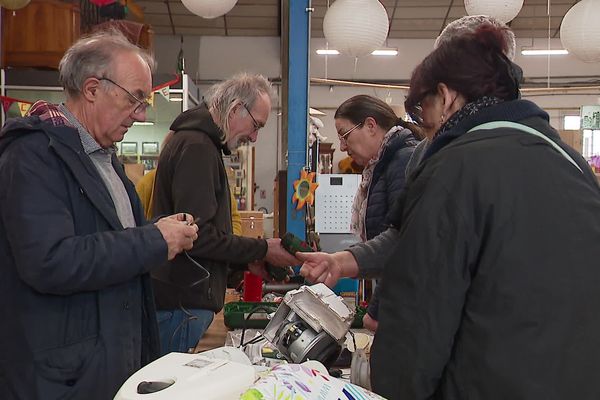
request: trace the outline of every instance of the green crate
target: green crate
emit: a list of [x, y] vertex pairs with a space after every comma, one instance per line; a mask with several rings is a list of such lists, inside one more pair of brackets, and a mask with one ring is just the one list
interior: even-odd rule
[[268, 309], [268, 315], [276, 311], [279, 305], [278, 303], [270, 302], [231, 302], [224, 305], [224, 322], [227, 327], [231, 329], [240, 329], [244, 328], [253, 329], [264, 329], [267, 325], [269, 321], [267, 313], [264, 309], [259, 309], [252, 313], [257, 307], [262, 307]]

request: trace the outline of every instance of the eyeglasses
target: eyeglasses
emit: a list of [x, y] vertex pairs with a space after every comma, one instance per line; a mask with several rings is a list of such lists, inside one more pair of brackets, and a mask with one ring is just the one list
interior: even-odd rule
[[100, 81], [107, 81], [113, 84], [121, 89], [128, 94], [131, 98], [135, 100], [135, 102], [139, 103], [134, 110], [134, 113], [140, 113], [145, 111], [150, 105], [150, 104], [147, 99], [143, 100], [140, 99], [129, 91], [114, 81], [110, 79], [105, 77], [100, 77], [102, 78], [96, 78]]
[[257, 131], [261, 129], [264, 125], [258, 123], [256, 119], [254, 117], [245, 103], [242, 103], [242, 104], [250, 116], [253, 122], [254, 126], [254, 130]]
[[407, 108], [407, 112], [409, 116], [415, 124], [420, 125], [424, 124], [423, 123], [423, 117], [422, 115], [423, 111], [422, 106], [420, 101], [418, 104], [414, 106], [409, 110]]
[[342, 142], [346, 143], [347, 141], [346, 139], [349, 134], [358, 128], [363, 125], [364, 122], [361, 122], [355, 125], [344, 133], [340, 135], [339, 133], [338, 135], [340, 142]]

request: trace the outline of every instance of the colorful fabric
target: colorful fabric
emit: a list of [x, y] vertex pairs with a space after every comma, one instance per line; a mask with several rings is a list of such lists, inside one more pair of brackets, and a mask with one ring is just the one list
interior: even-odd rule
[[373, 173], [388, 143], [397, 133], [403, 129], [401, 126], [394, 126], [386, 133], [376, 157], [370, 160], [362, 173], [362, 180], [355, 196], [351, 210], [352, 214], [351, 219], [351, 232], [359, 236], [363, 242], [367, 240], [365, 225], [365, 218], [367, 206], [368, 191], [373, 177]]
[[43, 121], [50, 123], [54, 126], [65, 126], [74, 127], [69, 121], [67, 117], [60, 111], [59, 105], [50, 103], [43, 100], [39, 100], [34, 103], [29, 110], [26, 116], [37, 116]]
[[376, 400], [384, 398], [356, 385], [337, 379], [301, 364], [283, 364], [275, 367], [252, 387], [242, 394], [240, 400]]

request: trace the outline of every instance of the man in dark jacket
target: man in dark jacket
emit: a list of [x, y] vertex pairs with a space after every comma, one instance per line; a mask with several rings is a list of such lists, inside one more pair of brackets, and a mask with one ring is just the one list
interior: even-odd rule
[[266, 277], [261, 260], [277, 266], [296, 265], [300, 262], [281, 247], [279, 239], [257, 239], [236, 236], [232, 233], [229, 186], [222, 158], [223, 153], [228, 154], [242, 143], [256, 140], [260, 129], [266, 124], [271, 108], [272, 88], [267, 79], [260, 75], [240, 74], [211, 88], [207, 96], [207, 102], [180, 115], [170, 127], [174, 134], [168, 145], [162, 151], [157, 171], [154, 198], [154, 215], [174, 213], [191, 213], [199, 218], [199, 238], [187, 257], [179, 256], [153, 273], [163, 354], [172, 351], [186, 352], [194, 347], [212, 321], [214, 314], [223, 308], [228, 266], [250, 266], [251, 271]]
[[134, 188], [114, 155], [113, 144], [121, 140], [131, 123], [145, 119], [146, 95], [150, 92], [152, 59], [118, 33], [100, 33], [76, 42], [66, 53], [60, 64], [60, 76], [67, 95], [66, 103], [59, 106], [37, 101], [30, 111], [30, 116], [9, 121], [0, 133], [0, 301], [0, 399], [111, 399], [126, 378], [158, 355], [158, 339], [149, 270], [183, 250], [191, 248], [197, 228], [171, 217], [144, 226], [143, 212]]

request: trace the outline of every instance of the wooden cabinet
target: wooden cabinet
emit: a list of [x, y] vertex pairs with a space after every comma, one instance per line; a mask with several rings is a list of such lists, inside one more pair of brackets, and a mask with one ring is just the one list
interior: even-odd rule
[[25, 7], [15, 11], [3, 10], [2, 21], [2, 67], [39, 67], [56, 69], [65, 52], [80, 35], [80, 20], [79, 5], [67, 3], [55, 0], [33, 0]]

